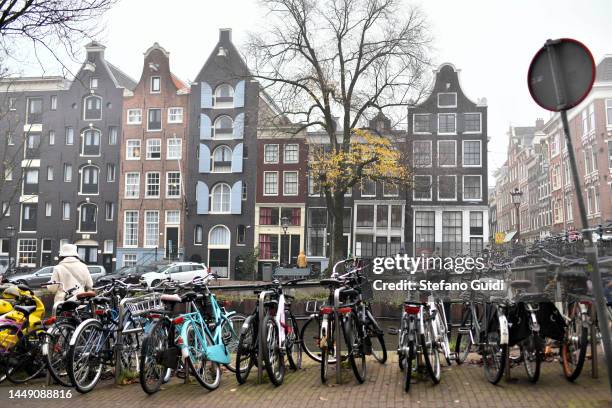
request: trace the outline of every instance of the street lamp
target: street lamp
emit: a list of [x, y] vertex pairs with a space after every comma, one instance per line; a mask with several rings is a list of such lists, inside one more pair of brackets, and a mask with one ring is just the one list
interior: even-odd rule
[[519, 208], [521, 204], [522, 200], [523, 192], [521, 191], [517, 188], [515, 188], [514, 191], [510, 192], [512, 203], [515, 205], [517, 229], [516, 234], [516, 240], [517, 244], [519, 242], [520, 232], [520, 219]]
[[[283, 230], [283, 242], [285, 243], [285, 247], [287, 250], [287, 258], [286, 260], [285, 258], [286, 264], [282, 266], [286, 266], [288, 263], [289, 259], [289, 251], [287, 239], [287, 232], [289, 225], [290, 227], [290, 222], [289, 218], [285, 216], [281, 218], [281, 226]], [[281, 260], [282, 258], [282, 249], [281, 247]]]
[[8, 250], [8, 261], [9, 269], [11, 266], [11, 258], [12, 238], [14, 237], [16, 229], [13, 225], [7, 225], [9, 226], [5, 227], [6, 232], [9, 239]]

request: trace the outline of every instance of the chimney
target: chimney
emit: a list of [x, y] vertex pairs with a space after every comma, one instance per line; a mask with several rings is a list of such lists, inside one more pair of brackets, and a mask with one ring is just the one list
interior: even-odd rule
[[231, 28], [223, 28], [219, 30], [219, 41], [222, 42], [231, 42], [231, 32], [232, 32]]
[[538, 118], [536, 121], [536, 126], [535, 124], [536, 131], [539, 131], [543, 129], [544, 125], [544, 120], [542, 118]]

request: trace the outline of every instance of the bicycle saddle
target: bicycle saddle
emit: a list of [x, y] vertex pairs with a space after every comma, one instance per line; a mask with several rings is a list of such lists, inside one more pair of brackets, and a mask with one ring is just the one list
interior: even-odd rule
[[69, 300], [70, 301], [65, 301], [58, 305], [57, 310], [57, 312], [69, 311], [73, 311], [74, 310], [81, 305], [80, 304], [80, 303], [75, 301]]
[[29, 315], [31, 313], [35, 310], [36, 310], [36, 305], [31, 305], [27, 306], [23, 305], [15, 305], [14, 308], [16, 311], [20, 312], [25, 315]]
[[532, 285], [531, 281], [527, 280], [515, 280], [510, 283], [511, 288], [518, 289], [528, 289]]
[[173, 294], [163, 294], [162, 296], [161, 294], [160, 300], [165, 303], [178, 303], [182, 301], [181, 297], [179, 295]]
[[526, 303], [535, 303], [548, 302], [550, 301], [544, 293], [539, 292], [535, 292], [533, 293], [523, 293], [516, 296], [515, 301], [515, 302]]
[[76, 295], [76, 298], [79, 300], [85, 299], [89, 299], [96, 296], [96, 293], [93, 291], [85, 291], [87, 292], [83, 292]]
[[107, 297], [99, 296], [97, 296], [92, 299], [95, 304], [106, 304], [111, 303], [111, 298]]

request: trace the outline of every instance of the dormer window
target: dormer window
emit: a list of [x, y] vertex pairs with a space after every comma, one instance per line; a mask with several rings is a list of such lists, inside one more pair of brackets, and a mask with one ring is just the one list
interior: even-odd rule
[[161, 80], [159, 76], [154, 76], [152, 77], [151, 78], [151, 93], [159, 93], [161, 89]]
[[230, 85], [226, 84], [220, 84], [215, 90], [214, 100], [213, 103], [215, 107], [233, 107], [234, 97], [234, 89]]
[[95, 89], [98, 88], [98, 79], [97, 77], [94, 77], [90, 78], [90, 87], [91, 89]]
[[457, 94], [448, 92], [446, 93], [438, 93], [437, 98], [438, 96], [438, 107], [441, 108], [456, 108], [457, 106]]
[[84, 100], [84, 120], [100, 120], [102, 115], [101, 109], [102, 103], [102, 98], [98, 96], [94, 95], [89, 95]]

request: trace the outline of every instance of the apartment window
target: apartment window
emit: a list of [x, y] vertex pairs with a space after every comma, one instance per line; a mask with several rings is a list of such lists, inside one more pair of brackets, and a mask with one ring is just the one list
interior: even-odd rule
[[326, 208], [308, 208], [308, 235], [307, 256], [325, 256], [325, 241], [327, 221], [327, 212]]
[[97, 88], [98, 88], [98, 78], [96, 77], [91, 77], [90, 80], [90, 88], [94, 89]]
[[128, 139], [126, 142], [126, 160], [138, 160], [140, 157], [140, 153], [141, 141], [137, 139]]
[[246, 201], [247, 200], [248, 192], [247, 184], [243, 179], [242, 183], [242, 187], [241, 196], [242, 201]]
[[148, 139], [146, 142], [146, 156], [147, 160], [159, 160], [161, 157], [161, 139]]
[[483, 213], [479, 211], [471, 211], [470, 214], [470, 235], [483, 235]]
[[236, 235], [236, 244], [239, 245], [245, 245], [246, 237], [246, 229], [245, 225], [241, 224], [237, 226]]
[[50, 98], [50, 109], [53, 110], [57, 110], [57, 95], [51, 95]]
[[365, 258], [374, 256], [374, 244], [372, 235], [356, 234], [356, 248], [357, 252], [356, 255], [360, 257], [364, 257]]
[[171, 224], [173, 225], [180, 224], [180, 211], [178, 210], [168, 210], [166, 211], [165, 220], [165, 224]]
[[482, 254], [483, 248], [483, 238], [481, 237], [470, 237], [470, 254], [473, 256]]
[[481, 113], [464, 113], [464, 133], [481, 133]]
[[65, 130], [65, 145], [73, 145], [74, 143], [74, 129], [71, 127], [66, 127]]
[[566, 217], [568, 221], [573, 220], [573, 213], [572, 198], [571, 194], [569, 194], [565, 196], [566, 211]]
[[102, 98], [98, 96], [94, 95], [89, 96], [85, 97], [84, 101], [83, 120], [100, 120], [102, 116]]
[[376, 196], [376, 182], [370, 179], [364, 178], [362, 178], [361, 183], [361, 196], [364, 197], [372, 197]]
[[606, 99], [606, 114], [607, 122], [606, 122], [608, 127], [612, 127], [612, 99]]
[[403, 209], [402, 205], [391, 205], [391, 227], [394, 228], [401, 228], [402, 226], [402, 219]]
[[160, 194], [160, 172], [147, 172], [146, 175], [146, 186], [145, 197], [150, 198], [159, 198]]
[[297, 163], [299, 159], [299, 145], [297, 144], [288, 144], [284, 146], [284, 163]]
[[279, 208], [273, 207], [261, 207], [259, 215], [259, 225], [279, 225], [280, 217], [279, 212]]
[[142, 123], [142, 110], [140, 109], [128, 109], [127, 112], [127, 124], [130, 125], [137, 125]]
[[608, 147], [608, 151], [609, 167], [610, 168], [612, 169], [612, 141], [608, 141], [607, 143]]
[[463, 176], [463, 200], [479, 200], [482, 198], [481, 187], [481, 175], [474, 175], [472, 176]]
[[228, 184], [220, 183], [214, 186], [211, 193], [211, 211], [214, 213], [229, 213], [230, 211], [231, 190]]
[[47, 217], [51, 217], [52, 215], [52, 203], [50, 202], [46, 202], [45, 205], [45, 216]]
[[170, 107], [168, 110], [168, 123], [182, 123], [183, 121], [183, 108], [181, 107]]
[[103, 249], [104, 253], [112, 254], [114, 249], [114, 244], [113, 240], [105, 240], [103, 245]]
[[181, 190], [181, 172], [166, 172], [166, 198], [179, 198]]
[[131, 211], [125, 211], [124, 216], [124, 246], [129, 247], [134, 247], [138, 245], [138, 218], [139, 216], [138, 211]]
[[289, 221], [290, 226], [300, 226], [301, 224], [301, 209], [299, 208], [292, 208], [284, 207], [282, 208], [281, 209], [281, 219], [286, 217]]
[[79, 232], [97, 232], [97, 206], [94, 204], [82, 204], [79, 208], [80, 217], [79, 224]]
[[438, 116], [438, 134], [456, 134], [456, 114], [452, 113], [439, 113]]
[[197, 245], [202, 245], [203, 241], [203, 227], [200, 225], [196, 225], [194, 229], [194, 244]]
[[114, 203], [112, 202], [108, 202], [108, 200], [105, 204], [105, 220], [108, 221], [112, 221], [114, 217]]
[[481, 166], [481, 141], [463, 141], [463, 166]]
[[161, 88], [161, 80], [159, 76], [152, 76], [151, 79], [151, 93], [159, 93]]
[[81, 181], [80, 188], [81, 186], [80, 194], [98, 194], [98, 184], [99, 170], [96, 166], [88, 165], [81, 168], [80, 173], [81, 177]]
[[133, 267], [137, 265], [137, 254], [124, 254], [123, 257], [123, 267]]
[[222, 145], [214, 149], [212, 156], [212, 167], [211, 165], [212, 172], [231, 172], [232, 156], [232, 151], [228, 146]]
[[438, 93], [437, 98], [438, 103], [438, 107], [443, 108], [450, 108], [457, 107], [457, 94], [455, 93]]
[[231, 106], [233, 102], [234, 92], [233, 88], [227, 84], [221, 84], [215, 89], [214, 96], [215, 94], [214, 103], [215, 106], [227, 106], [227, 107]]
[[116, 145], [118, 141], [118, 127], [116, 126], [111, 126], [109, 127], [108, 144], [111, 145]]
[[53, 181], [54, 179], [54, 171], [53, 166], [47, 166], [47, 181]]
[[264, 172], [264, 195], [278, 195], [278, 172]]
[[12, 111], [16, 110], [16, 105], [17, 99], [14, 97], [9, 97], [8, 102], [8, 108], [11, 112]]
[[84, 156], [100, 156], [100, 146], [101, 132], [96, 129], [88, 129], [83, 132], [82, 139], [82, 147], [81, 154]]
[[111, 163], [109, 163], [107, 164], [106, 173], [107, 176], [106, 181], [109, 182], [114, 182], [116, 179], [116, 168], [115, 164]]
[[413, 200], [431, 200], [432, 196], [431, 181], [432, 175], [414, 175], [414, 181]]
[[10, 146], [14, 145], [14, 134], [11, 132], [7, 132], [6, 135], [7, 145]]
[[442, 214], [442, 252], [443, 256], [456, 256], [462, 254], [462, 212], [458, 211], [444, 211]]
[[125, 178], [125, 198], [139, 198], [140, 180], [140, 173], [134, 172], [126, 173]]
[[320, 196], [321, 194], [321, 186], [317, 176], [312, 174], [308, 176], [308, 181], [309, 187], [308, 185], [309, 190], [308, 194], [311, 196]]
[[17, 254], [19, 266], [24, 267], [36, 267], [37, 251], [37, 239], [19, 239], [18, 242], [18, 254]]
[[374, 205], [357, 205], [357, 218], [356, 227], [364, 227], [369, 228], [373, 227], [374, 223]]
[[167, 139], [167, 160], [177, 160], [181, 159], [182, 153], [182, 140], [178, 138], [170, 138], [172, 139]]
[[395, 197], [399, 196], [399, 189], [397, 184], [390, 182], [384, 182], [383, 185], [383, 196], [388, 197]]
[[55, 143], [55, 132], [54, 130], [50, 130], [48, 134], [48, 141], [49, 145], [54, 145]]
[[63, 176], [64, 182], [71, 182], [72, 180], [72, 165], [65, 162], [63, 170]]
[[278, 259], [279, 248], [279, 244], [278, 235], [260, 234], [259, 237], [260, 259]]
[[145, 228], [144, 247], [157, 247], [159, 243], [159, 211], [144, 211], [145, 223]]
[[431, 133], [431, 122], [429, 114], [413, 114], [413, 133]]
[[8, 202], [3, 201], [2, 204], [2, 211], [1, 215], [5, 217], [9, 217], [10, 215], [10, 203]]
[[456, 175], [442, 175], [438, 177], [438, 200], [456, 200]]
[[228, 115], [223, 115], [216, 118], [214, 124], [214, 137], [219, 138], [227, 138], [233, 136], [233, 121]]
[[265, 145], [264, 146], [264, 163], [268, 164], [277, 163], [278, 163], [279, 159], [279, 145], [275, 144], [267, 144]]
[[5, 162], [4, 179], [6, 181], [12, 181], [13, 179], [13, 168], [8, 166], [10, 166], [11, 165]]
[[157, 108], [151, 108], [149, 109], [148, 110], [148, 121], [147, 130], [150, 131], [156, 131], [161, 130], [162, 126], [161, 111], [161, 109]]
[[70, 220], [70, 215], [71, 209], [70, 202], [68, 202], [64, 201], [63, 203], [62, 201], [62, 219], [65, 220]]
[[438, 142], [438, 166], [443, 167], [452, 167], [456, 166], [456, 141], [452, 140], [442, 140]]
[[42, 98], [28, 98], [27, 101], [26, 124], [32, 125], [33, 124], [42, 124]]
[[388, 224], [388, 214], [389, 206], [385, 205], [377, 205], [376, 208], [376, 225], [377, 227], [386, 228]]
[[432, 164], [432, 141], [413, 141], [413, 149], [414, 165], [417, 167], [430, 167]]
[[284, 172], [283, 174], [284, 180], [283, 195], [298, 195], [298, 172], [291, 172]]

